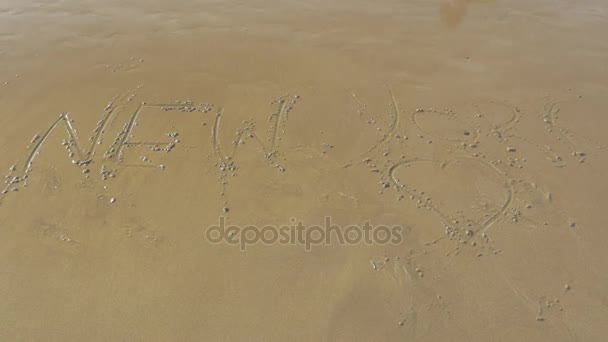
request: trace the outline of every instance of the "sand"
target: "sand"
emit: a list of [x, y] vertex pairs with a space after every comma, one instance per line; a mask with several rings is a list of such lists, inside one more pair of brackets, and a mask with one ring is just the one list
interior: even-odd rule
[[[608, 298], [606, 207], [608, 75], [608, 5], [603, 1], [534, 0], [294, 1], [236, 1], [0, 0], [0, 174], [3, 178], [0, 199], [0, 341], [604, 341], [607, 334]], [[328, 217], [338, 226], [371, 224], [403, 228], [396, 243], [278, 243], [235, 244], [210, 241], [207, 230], [221, 219], [233, 226], [321, 225]]]

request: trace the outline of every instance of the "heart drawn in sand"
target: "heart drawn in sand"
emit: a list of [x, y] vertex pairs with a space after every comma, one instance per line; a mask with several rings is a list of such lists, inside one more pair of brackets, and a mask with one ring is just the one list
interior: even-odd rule
[[506, 211], [511, 203], [513, 195], [513, 190], [506, 175], [494, 166], [482, 160], [471, 158], [462, 158], [446, 161], [423, 159], [414, 159], [400, 162], [392, 166], [389, 171], [391, 181], [399, 191], [404, 191], [417, 200], [420, 205], [431, 210], [436, 214], [446, 223], [460, 222], [470, 224], [470, 229], [475, 232], [487, 229], [499, 219]]

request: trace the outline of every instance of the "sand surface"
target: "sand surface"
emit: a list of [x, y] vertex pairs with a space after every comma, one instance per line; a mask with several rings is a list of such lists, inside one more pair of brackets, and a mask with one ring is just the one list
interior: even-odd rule
[[[0, 199], [0, 341], [605, 341], [608, 334], [608, 231], [606, 227], [608, 159], [608, 4], [603, 0], [410, 0], [406, 1], [134, 0], [0, 0], [0, 174], [3, 178]], [[222, 218], [235, 225], [284, 225], [296, 220], [309, 225], [322, 224], [327, 216], [340, 227], [367, 222], [404, 228], [399, 243], [303, 244], [259, 243], [246, 246], [208, 240], [207, 229]]]

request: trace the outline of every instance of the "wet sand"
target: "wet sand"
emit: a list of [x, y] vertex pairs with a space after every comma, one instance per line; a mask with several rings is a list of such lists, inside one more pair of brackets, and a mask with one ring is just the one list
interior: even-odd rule
[[[480, 0], [412, 1], [220, 1], [64, 1], [0, 0], [0, 174], [3, 178], [0, 199], [0, 339], [4, 341], [189, 341], [602, 341], [608, 333], [608, 286], [605, 218], [608, 161], [607, 136], [608, 45], [603, 33], [608, 31], [608, 6], [602, 1], [484, 1]], [[209, 243], [205, 230], [222, 216], [235, 225], [282, 225], [293, 219], [321, 225], [327, 215], [341, 227], [365, 222], [406, 227], [400, 244], [320, 245], [308, 251], [300, 245], [255, 244], [242, 251], [235, 245]]]

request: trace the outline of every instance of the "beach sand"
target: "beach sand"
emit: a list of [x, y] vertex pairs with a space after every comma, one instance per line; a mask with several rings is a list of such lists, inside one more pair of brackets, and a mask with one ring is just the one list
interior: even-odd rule
[[[604, 211], [607, 207], [608, 128], [608, 4], [598, 0], [395, 1], [141, 0], [0, 0], [0, 174], [3, 178], [0, 211], [0, 341], [604, 341], [608, 332], [608, 234]], [[208, 228], [224, 220], [227, 226], [323, 225], [328, 218], [340, 228], [365, 224], [400, 228], [399, 240], [388, 243], [359, 241], [306, 244], [257, 241], [249, 244], [211, 241]]]

